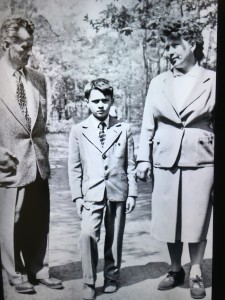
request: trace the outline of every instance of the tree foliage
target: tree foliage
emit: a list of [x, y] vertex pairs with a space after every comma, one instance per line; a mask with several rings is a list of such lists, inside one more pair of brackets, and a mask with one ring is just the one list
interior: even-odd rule
[[[159, 73], [169, 65], [163, 60], [164, 46], [160, 38], [159, 32], [162, 21], [167, 18], [174, 17], [178, 18], [180, 17], [190, 22], [197, 21], [202, 28], [207, 28], [207, 30], [216, 32], [217, 18], [217, 1], [213, 0], [135, 0], [129, 2], [126, 6], [116, 1], [111, 2], [106, 9], [101, 12], [99, 18], [94, 20], [89, 18], [88, 13], [84, 18], [98, 33], [101, 28], [107, 29], [111, 28], [124, 35], [132, 37], [135, 31], [142, 31], [142, 40], [143, 56], [146, 78], [146, 94], [149, 83], [152, 77]], [[207, 54], [204, 64], [207, 65], [209, 57]], [[209, 48], [213, 46], [210, 43]], [[212, 69], [215, 64], [212, 63]]]

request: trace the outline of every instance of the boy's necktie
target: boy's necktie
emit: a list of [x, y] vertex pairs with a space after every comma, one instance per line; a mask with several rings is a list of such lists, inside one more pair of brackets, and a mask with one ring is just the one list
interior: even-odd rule
[[100, 128], [99, 133], [99, 138], [102, 145], [103, 148], [103, 146], [105, 141], [106, 135], [104, 129], [106, 126], [105, 122], [100, 122], [99, 125], [99, 130]]
[[17, 81], [17, 100], [19, 104], [21, 110], [27, 122], [27, 124], [30, 131], [31, 129], [31, 119], [28, 112], [27, 105], [27, 101], [24, 86], [21, 79], [21, 73], [18, 71], [16, 71], [15, 74]]

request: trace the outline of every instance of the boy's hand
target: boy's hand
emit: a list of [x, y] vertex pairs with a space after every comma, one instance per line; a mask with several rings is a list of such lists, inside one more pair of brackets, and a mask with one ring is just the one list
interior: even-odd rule
[[136, 202], [136, 199], [133, 197], [128, 197], [126, 203], [126, 210], [125, 212], [126, 214], [132, 212], [134, 210]]
[[88, 209], [88, 207], [86, 207], [85, 202], [83, 199], [84, 198], [80, 198], [76, 199], [76, 205], [77, 213], [80, 218], [81, 219], [82, 219], [82, 215], [83, 207], [86, 209]]
[[146, 181], [148, 180], [146, 179], [151, 177], [151, 164], [148, 162], [139, 162], [136, 169], [137, 173], [137, 175], [140, 180]]

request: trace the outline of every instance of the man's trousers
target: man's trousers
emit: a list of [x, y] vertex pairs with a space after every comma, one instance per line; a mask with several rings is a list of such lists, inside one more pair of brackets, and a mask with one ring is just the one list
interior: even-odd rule
[[29, 278], [34, 279], [43, 279], [49, 277], [48, 258], [48, 245], [49, 223], [49, 214], [50, 210], [49, 191], [48, 181], [41, 178], [38, 173], [34, 183], [22, 188], [0, 188], [0, 239], [2, 264], [8, 275], [10, 284], [14, 285], [19, 283], [26, 282]]

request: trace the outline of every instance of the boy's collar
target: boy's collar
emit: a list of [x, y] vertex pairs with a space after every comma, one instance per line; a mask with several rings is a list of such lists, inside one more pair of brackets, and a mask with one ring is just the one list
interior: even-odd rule
[[[92, 114], [91, 117], [91, 122], [92, 122], [94, 127], [98, 128], [100, 122], [102, 122], [102, 121], [98, 119]], [[107, 128], [109, 128], [109, 114], [106, 119], [103, 121], [106, 125]]]

